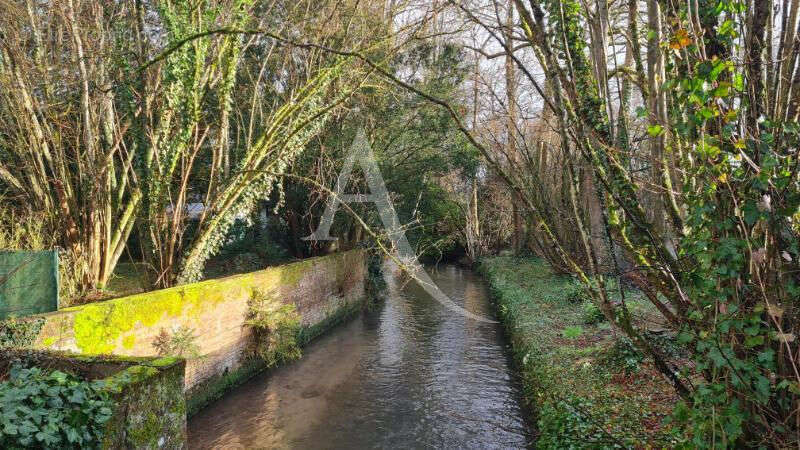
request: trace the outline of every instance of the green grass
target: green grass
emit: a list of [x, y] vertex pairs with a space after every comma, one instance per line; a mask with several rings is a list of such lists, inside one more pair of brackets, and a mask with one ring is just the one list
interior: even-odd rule
[[[525, 398], [537, 415], [538, 438], [536, 448], [586, 448], [673, 447], [676, 443], [673, 432], [663, 421], [670, 413], [677, 399], [672, 389], [646, 361], [631, 366], [618, 363], [626, 358], [617, 357], [619, 345], [615, 346], [615, 334], [607, 322], [597, 319], [593, 313], [587, 321], [587, 308], [582, 286], [570, 277], [554, 275], [544, 262], [530, 258], [494, 257], [483, 261], [480, 268], [488, 281], [502, 320], [510, 336], [513, 350], [523, 381]], [[626, 301], [639, 313], [647, 313], [648, 306], [636, 292], [628, 292]]]
[[107, 283], [105, 297], [117, 297], [137, 294], [151, 290], [152, 287], [147, 268], [144, 263], [122, 262], [117, 264], [113, 274]]

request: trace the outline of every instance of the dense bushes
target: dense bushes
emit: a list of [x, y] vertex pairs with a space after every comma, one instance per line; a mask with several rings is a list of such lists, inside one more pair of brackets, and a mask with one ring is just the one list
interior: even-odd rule
[[0, 447], [12, 449], [19, 448], [98, 448], [104, 434], [104, 424], [110, 419], [112, 412], [108, 394], [103, 388], [104, 381], [83, 381], [63, 372], [55, 371], [48, 372], [38, 368], [25, 368], [18, 366], [12, 366], [8, 379], [0, 384]]

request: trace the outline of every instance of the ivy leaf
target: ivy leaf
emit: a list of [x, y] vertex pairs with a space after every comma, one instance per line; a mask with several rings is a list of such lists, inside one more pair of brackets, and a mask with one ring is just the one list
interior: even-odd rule
[[649, 126], [647, 130], [649, 135], [652, 137], [656, 137], [663, 133], [663, 128], [661, 125], [655, 124], [656, 125]]
[[742, 74], [738, 73], [734, 75], [733, 80], [733, 85], [734, 89], [740, 92], [744, 91], [744, 78]]
[[770, 349], [766, 349], [758, 353], [758, 361], [761, 363], [768, 363], [773, 361], [774, 355], [775, 354], [774, 350]]
[[714, 89], [713, 93], [714, 97], [720, 98], [727, 97], [729, 94], [731, 84], [727, 82], [721, 82], [718, 87]]
[[751, 336], [746, 338], [745, 341], [745, 346], [749, 348], [755, 347], [763, 344], [764, 340], [764, 336], [758, 335], [760, 336]]

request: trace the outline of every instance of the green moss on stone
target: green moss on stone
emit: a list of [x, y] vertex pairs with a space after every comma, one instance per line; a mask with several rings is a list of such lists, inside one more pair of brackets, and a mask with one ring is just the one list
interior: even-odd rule
[[168, 356], [170, 357], [165, 357], [159, 358], [149, 362], [148, 365], [152, 367], [163, 367], [170, 366], [178, 362], [180, 358], [172, 356]]
[[153, 409], [152, 410], [143, 415], [144, 419], [139, 419], [135, 427], [131, 427], [128, 433], [128, 438], [135, 448], [144, 448], [149, 444], [156, 444], [162, 429], [162, 424], [160, 418]]
[[125, 395], [127, 406], [125, 422], [125, 448], [185, 448], [185, 429], [186, 405], [183, 390], [183, 377], [184, 365], [179, 358], [161, 358], [146, 364], [160, 366], [160, 369], [147, 367], [156, 374], [128, 388]]
[[187, 394], [186, 406], [187, 408], [187, 415], [190, 417], [212, 402], [222, 397], [224, 393], [248, 380], [268, 368], [266, 362], [259, 358], [251, 358], [244, 361], [239, 367], [211, 377], [191, 389]]
[[[95, 354], [110, 353], [116, 348], [118, 338], [124, 333], [131, 331], [138, 323], [145, 327], [150, 327], [167, 317], [177, 317], [185, 314], [190, 317], [197, 317], [200, 312], [225, 298], [224, 291], [219, 280], [211, 280], [200, 283], [162, 290], [66, 309], [66, 312], [75, 311], [74, 328], [75, 343], [81, 352]], [[123, 342], [123, 347], [134, 346], [131, 341]]]
[[355, 301], [343, 304], [342, 306], [328, 314], [325, 318], [318, 323], [310, 326], [302, 327], [298, 334], [297, 342], [300, 346], [304, 346], [314, 339], [320, 336], [335, 326], [349, 319], [362, 309], [364, 302], [364, 298], [359, 301]]
[[314, 268], [315, 264], [314, 258], [286, 265], [280, 267], [281, 275], [281, 287], [286, 288], [293, 288], [297, 286], [302, 278], [311, 270]]
[[[267, 295], [280, 299], [283, 293], [296, 287], [313, 269], [321, 264], [335, 272], [338, 281], [354, 270], [353, 263], [362, 259], [360, 251], [352, 251], [317, 258], [313, 258], [260, 271], [219, 279], [211, 280], [85, 305], [64, 309], [59, 317], [47, 319], [48, 325], [46, 332], [38, 339], [38, 346], [49, 347], [55, 345], [63, 339], [73, 337], [75, 346], [83, 353], [96, 354], [110, 354], [121, 345], [127, 351], [135, 347], [135, 339], [131, 333], [138, 327], [150, 327], [167, 318], [181, 316], [189, 319], [196, 318], [219, 302], [232, 298], [240, 298], [251, 293], [252, 289], [259, 289]], [[56, 327], [48, 322], [57, 322]]]

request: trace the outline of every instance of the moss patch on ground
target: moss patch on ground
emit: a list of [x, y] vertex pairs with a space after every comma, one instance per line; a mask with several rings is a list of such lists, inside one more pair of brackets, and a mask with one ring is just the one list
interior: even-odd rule
[[[525, 398], [537, 416], [538, 438], [536, 448], [671, 448], [678, 443], [678, 434], [665, 421], [678, 399], [672, 388], [648, 361], [636, 356], [635, 350], [626, 346], [624, 338], [615, 333], [584, 298], [582, 286], [571, 277], [555, 275], [543, 261], [529, 258], [495, 257], [482, 261], [481, 271], [487, 279], [502, 320], [510, 337], [513, 351], [523, 381]], [[648, 314], [649, 305], [634, 291], [626, 295], [628, 305], [644, 316]]]

